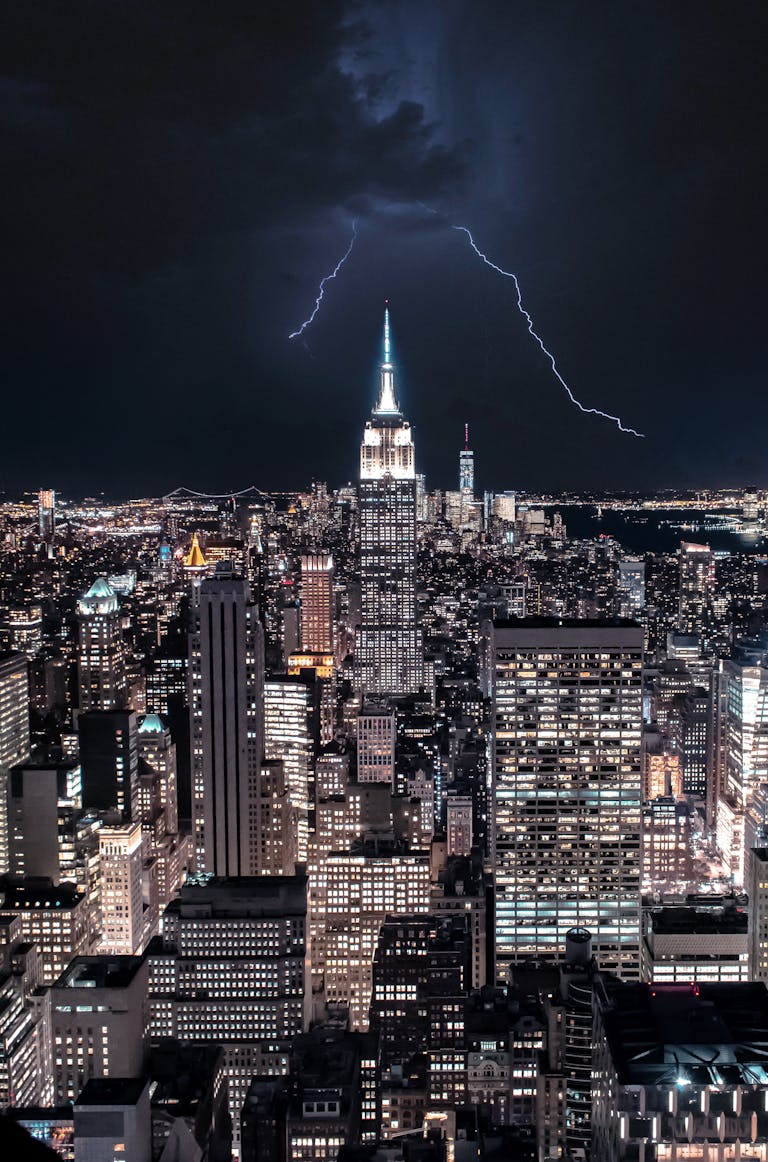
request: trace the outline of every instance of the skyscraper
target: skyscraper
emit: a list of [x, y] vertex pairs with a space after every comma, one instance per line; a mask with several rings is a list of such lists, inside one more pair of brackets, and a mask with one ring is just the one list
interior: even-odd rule
[[762, 653], [746, 654], [742, 656], [726, 659], [722, 664], [720, 679], [723, 719], [720, 733], [718, 761], [720, 784], [716, 807], [717, 842], [738, 888], [744, 884], [746, 852], [754, 845], [754, 837], [748, 833], [748, 812], [754, 796], [761, 784], [768, 782], [768, 661]]
[[469, 435], [468, 431], [469, 425], [465, 424], [465, 440], [464, 447], [459, 454], [459, 491], [463, 493], [468, 492], [473, 498], [474, 494], [474, 453], [469, 447]]
[[297, 859], [301, 862], [306, 863], [310, 812], [314, 807], [314, 751], [319, 729], [316, 684], [310, 673], [288, 678], [283, 675], [272, 676], [264, 682], [264, 705], [265, 755], [268, 760], [283, 762], [285, 781], [290, 803], [295, 810], [298, 827]]
[[629, 558], [618, 562], [617, 590], [618, 608], [619, 615], [623, 617], [638, 618], [642, 612], [645, 604], [645, 562], [638, 558]]
[[124, 651], [117, 596], [105, 577], [99, 577], [84, 596], [78, 601], [78, 658], [79, 706], [82, 711], [119, 709], [125, 706], [127, 689]]
[[308, 1022], [306, 935], [307, 887], [304, 875], [228, 879], [212, 878], [187, 882], [165, 911], [161, 934], [149, 947], [148, 1033], [150, 1037], [174, 1037], [187, 1042], [215, 1042], [223, 1046], [234, 1135], [235, 1157], [239, 1157], [240, 1111], [253, 1074], [286, 1071], [285, 1052], [291, 1039], [303, 1031]]
[[125, 821], [138, 819], [138, 755], [137, 720], [134, 711], [121, 710], [111, 711], [94, 710], [78, 716], [78, 730], [82, 777], [82, 803], [84, 808], [105, 811], [118, 810]]
[[258, 828], [258, 803], [264, 747], [264, 636], [247, 581], [222, 572], [201, 582], [196, 613], [196, 628], [190, 636], [190, 699], [192, 726], [193, 809], [197, 868], [219, 875], [236, 876], [257, 874]]
[[55, 529], [55, 491], [50, 489], [41, 489], [39, 493], [39, 529], [41, 538], [45, 543], [49, 544], [53, 541]]
[[632, 622], [533, 618], [525, 621], [494, 622], [494, 845], [496, 873], [497, 980], [503, 982], [509, 966], [531, 956], [560, 956], [569, 929], [582, 926], [592, 932], [599, 966], [632, 979], [639, 973], [640, 913], [642, 629]]
[[396, 717], [394, 711], [387, 707], [375, 706], [365, 706], [357, 717], [357, 778], [360, 783], [383, 782], [392, 788], [395, 783], [396, 727]]
[[0, 875], [8, 871], [8, 835], [7, 782], [10, 767], [26, 759], [30, 752], [29, 695], [29, 669], [26, 655], [15, 652], [0, 654]]
[[715, 581], [714, 556], [709, 545], [681, 542], [679, 564], [678, 631], [683, 634], [701, 636], [707, 624]]
[[99, 831], [100, 892], [101, 938], [98, 951], [103, 954], [132, 956], [141, 950], [144, 923], [142, 889], [142, 825], [138, 820], [123, 826], [105, 826]]
[[357, 686], [365, 694], [407, 695], [419, 690], [424, 682], [423, 636], [416, 620], [416, 486], [413, 442], [410, 424], [404, 419], [394, 393], [394, 370], [391, 358], [388, 308], [384, 325], [384, 360], [381, 366], [379, 398], [362, 436], [359, 496], [359, 521], [361, 596], [361, 621], [355, 651]]
[[301, 557], [301, 605], [300, 624], [301, 648], [304, 653], [332, 654], [334, 647], [334, 600], [333, 587], [334, 569], [332, 556], [324, 554], [310, 554]]

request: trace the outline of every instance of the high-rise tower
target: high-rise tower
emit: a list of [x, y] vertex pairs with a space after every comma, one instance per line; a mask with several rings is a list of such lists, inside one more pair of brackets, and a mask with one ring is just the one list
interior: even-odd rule
[[55, 526], [55, 492], [51, 489], [41, 489], [39, 493], [38, 502], [39, 528], [41, 538], [46, 544], [51, 544], [54, 538]]
[[361, 623], [355, 646], [357, 687], [366, 694], [405, 695], [418, 691], [424, 681], [423, 636], [416, 619], [416, 487], [413, 440], [410, 424], [405, 420], [396, 401], [390, 343], [389, 313], [386, 309], [384, 324], [384, 359], [381, 365], [379, 398], [362, 436], [359, 496], [359, 521], [361, 592]]
[[469, 446], [469, 425], [465, 423], [465, 440], [463, 449], [459, 452], [459, 490], [462, 494], [466, 492], [474, 496], [474, 453]]
[[678, 629], [683, 634], [701, 636], [707, 626], [715, 584], [715, 559], [709, 545], [701, 545], [682, 541], [680, 546], [679, 573]]
[[78, 603], [78, 661], [79, 703], [81, 711], [99, 710], [110, 711], [125, 707], [127, 698], [125, 659], [118, 600], [115, 592], [104, 577], [99, 577]]
[[258, 873], [260, 779], [264, 755], [264, 647], [262, 626], [246, 580], [221, 572], [201, 582], [195, 628], [190, 637], [190, 698], [192, 733], [193, 808], [197, 870], [227, 876], [240, 876]]
[[308, 554], [301, 557], [301, 608], [300, 623], [302, 651], [306, 653], [332, 654], [334, 647], [334, 596], [333, 591], [334, 569], [332, 556], [324, 554]]
[[494, 800], [493, 854], [496, 885], [496, 960], [498, 984], [506, 980], [509, 967], [530, 957], [560, 957], [569, 929], [586, 927], [593, 935], [598, 966], [630, 979], [639, 975], [642, 674], [642, 627], [628, 620], [572, 620], [540, 617], [493, 622]]

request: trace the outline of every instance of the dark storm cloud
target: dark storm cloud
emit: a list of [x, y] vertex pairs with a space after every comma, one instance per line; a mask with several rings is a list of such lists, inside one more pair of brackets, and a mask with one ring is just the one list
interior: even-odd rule
[[343, 5], [331, 2], [267, 3], [196, 0], [151, 0], [147, 3], [47, 3], [25, 0], [14, 5], [0, 41], [6, 159], [8, 221], [13, 226], [5, 254], [21, 266], [59, 261], [94, 268], [140, 272], [186, 256], [212, 236], [264, 228], [371, 194], [393, 199], [435, 196], [458, 178], [462, 166], [457, 153], [435, 144], [419, 103], [403, 99], [386, 117], [373, 116], [371, 98], [378, 85], [372, 74], [357, 81], [339, 69], [339, 49], [357, 37], [355, 27], [345, 24]]

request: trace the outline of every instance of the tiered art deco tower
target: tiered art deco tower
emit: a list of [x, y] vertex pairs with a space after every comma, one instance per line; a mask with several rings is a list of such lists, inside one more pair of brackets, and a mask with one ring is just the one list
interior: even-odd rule
[[364, 695], [404, 696], [418, 691], [424, 683], [423, 632], [417, 627], [416, 604], [416, 486], [412, 429], [401, 413], [394, 392], [394, 369], [391, 360], [389, 312], [387, 308], [384, 323], [384, 360], [381, 366], [379, 399], [363, 431], [359, 495], [360, 569], [362, 597], [361, 622], [355, 649], [357, 685]]

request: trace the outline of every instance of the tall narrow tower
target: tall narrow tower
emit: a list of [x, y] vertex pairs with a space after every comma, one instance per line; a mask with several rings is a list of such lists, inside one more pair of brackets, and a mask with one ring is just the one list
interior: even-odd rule
[[474, 453], [469, 446], [469, 425], [465, 423], [465, 437], [464, 446], [459, 455], [459, 491], [462, 493], [468, 493], [474, 496]]
[[99, 710], [110, 711], [125, 707], [127, 700], [125, 660], [118, 600], [115, 592], [104, 577], [99, 577], [84, 596], [78, 600], [78, 663], [79, 705], [81, 711]]
[[366, 423], [361, 448], [359, 503], [360, 567], [362, 599], [361, 622], [355, 649], [357, 686], [365, 694], [400, 696], [418, 691], [424, 681], [423, 636], [416, 619], [416, 487], [413, 439], [410, 425], [403, 417], [395, 397], [393, 365], [391, 361], [389, 310], [384, 311], [384, 359], [381, 365], [379, 398], [370, 418]]
[[259, 816], [259, 793], [264, 750], [264, 635], [247, 581], [222, 572], [201, 582], [194, 632], [190, 636], [190, 693], [192, 744], [193, 805], [197, 870], [225, 876], [258, 875]]

